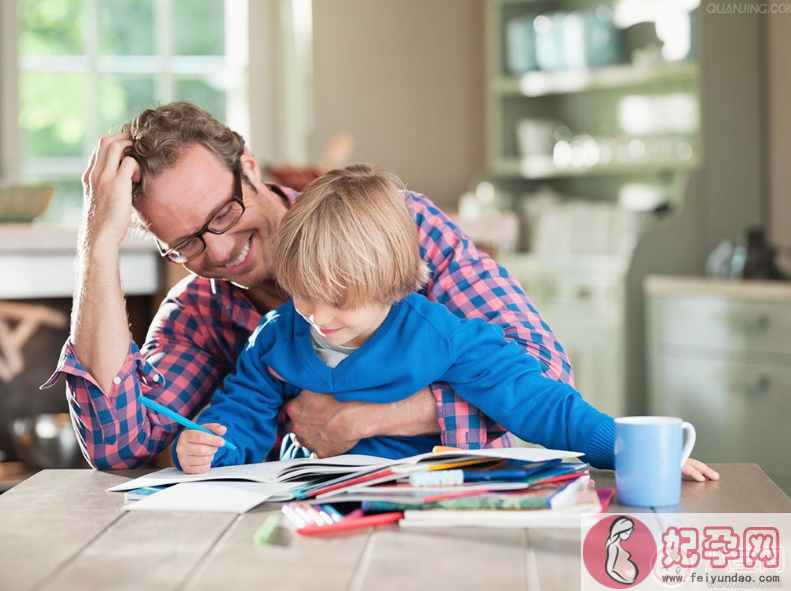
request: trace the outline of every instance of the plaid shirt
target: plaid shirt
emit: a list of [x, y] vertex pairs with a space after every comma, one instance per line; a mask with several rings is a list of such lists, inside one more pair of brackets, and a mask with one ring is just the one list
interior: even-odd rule
[[[242, 290], [227, 282], [190, 277], [177, 284], [164, 300], [150, 328], [142, 351], [131, 340], [126, 360], [113, 380], [113, 390], [106, 395], [78, 360], [70, 340], [65, 344], [55, 373], [42, 388], [52, 386], [63, 373], [67, 375], [67, 395], [72, 417], [84, 453], [96, 469], [134, 468], [151, 459], [170, 444], [180, 428], [175, 422], [142, 406], [138, 398], [143, 393], [186, 417], [194, 417], [210, 401], [212, 393], [222, 385], [223, 378], [235, 369], [236, 360], [262, 317]], [[439, 302], [461, 317], [482, 317], [501, 326], [506, 337], [538, 359], [545, 376], [573, 384], [571, 368], [562, 347], [516, 281], [490, 257], [482, 252], [423, 194], [405, 193], [418, 223], [421, 254], [430, 267], [431, 278], [423, 292], [430, 300]], [[460, 448], [501, 447], [514, 444], [511, 436], [503, 428], [461, 399], [446, 384], [433, 384], [443, 444]], [[299, 195], [288, 188], [270, 187], [292, 202]]]

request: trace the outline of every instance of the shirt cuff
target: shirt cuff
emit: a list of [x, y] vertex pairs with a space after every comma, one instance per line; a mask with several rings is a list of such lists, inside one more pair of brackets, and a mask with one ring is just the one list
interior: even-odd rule
[[[156, 384], [158, 387], [164, 385], [163, 376], [143, 359], [141, 352], [133, 340], [130, 332], [128, 352], [124, 362], [112, 381], [112, 390], [108, 393], [103, 391], [96, 380], [81, 363], [69, 338], [64, 345], [56, 369], [52, 375], [39, 389], [46, 389], [55, 385], [62, 375], [66, 374], [69, 384], [67, 391], [70, 405], [77, 408], [84, 404], [91, 407], [93, 416], [99, 421], [105, 444], [115, 444], [120, 427], [118, 420], [119, 400], [126, 409], [130, 397], [138, 389], [138, 385]], [[77, 412], [77, 416], [84, 416], [83, 412]]]
[[447, 383], [437, 383], [431, 385], [432, 392], [435, 397], [437, 416], [441, 432], [440, 436], [443, 445], [463, 449], [480, 449], [488, 443], [488, 434], [485, 417], [478, 409], [459, 397]]

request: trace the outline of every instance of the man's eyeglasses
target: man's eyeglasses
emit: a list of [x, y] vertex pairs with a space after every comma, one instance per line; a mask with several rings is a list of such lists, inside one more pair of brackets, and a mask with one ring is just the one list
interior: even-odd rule
[[156, 240], [161, 256], [175, 263], [183, 264], [195, 258], [205, 250], [206, 244], [203, 235], [207, 232], [218, 235], [224, 233], [229, 230], [238, 222], [245, 210], [243, 199], [240, 163], [234, 168], [234, 194], [230, 201], [223, 206], [200, 230], [191, 236], [182, 240], [172, 247], [167, 249], [160, 241]]

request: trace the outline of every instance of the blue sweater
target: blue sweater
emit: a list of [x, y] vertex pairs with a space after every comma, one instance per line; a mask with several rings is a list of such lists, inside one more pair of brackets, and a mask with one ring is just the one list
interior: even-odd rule
[[[331, 394], [338, 400], [388, 403], [405, 399], [431, 383], [446, 382], [463, 398], [522, 439], [554, 449], [579, 451], [595, 467], [612, 468], [614, 463], [614, 419], [592, 408], [573, 387], [543, 376], [538, 361], [504, 338], [501, 329], [480, 319], [466, 321], [455, 316], [443, 306], [414, 293], [393, 306], [385, 320], [368, 341], [332, 370], [320, 360], [311, 342], [309, 325], [295, 310], [290, 302], [264, 316], [238, 360], [236, 373], [226, 377], [223, 389], [214, 394], [211, 406], [200, 414], [199, 423], [219, 423], [229, 428], [225, 436], [239, 448], [237, 452], [222, 446], [215, 455], [212, 466], [262, 462], [275, 442], [277, 415], [284, 400], [298, 395], [302, 389]], [[362, 440], [348, 452], [396, 458], [427, 452], [440, 443], [439, 435], [415, 437], [375, 437]], [[272, 376], [267, 368], [275, 370], [286, 382]]]

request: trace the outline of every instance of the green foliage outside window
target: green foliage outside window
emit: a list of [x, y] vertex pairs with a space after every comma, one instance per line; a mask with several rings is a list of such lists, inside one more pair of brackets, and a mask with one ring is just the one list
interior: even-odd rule
[[152, 55], [156, 55], [156, 39], [154, 27], [155, 14], [153, 0], [103, 0], [99, 3], [100, 17], [100, 54], [113, 56]]
[[84, 35], [83, 28], [85, 23], [84, 12], [84, 0], [18, 0], [18, 12], [20, 20], [19, 51], [20, 56], [80, 55], [84, 53]]
[[[19, 76], [19, 119], [22, 136], [22, 150], [24, 159], [59, 158], [86, 158], [96, 138], [86, 137], [92, 130], [101, 135], [113, 131], [143, 109], [153, 106], [161, 99], [157, 76], [162, 48], [156, 45], [160, 40], [156, 32], [157, 8], [163, 7], [163, 0], [18, 0], [20, 20], [18, 50], [20, 61], [34, 64], [33, 71], [22, 71]], [[176, 56], [223, 56], [225, 51], [224, 0], [171, 0], [173, 30], [171, 37], [173, 47], [164, 49]], [[209, 75], [175, 76], [171, 98], [196, 101], [220, 118], [225, 118], [225, 92], [221, 83], [215, 84]], [[153, 70], [149, 73], [115, 71], [102, 60], [136, 59], [145, 58]], [[89, 63], [88, 45], [98, 43], [99, 71], [98, 78], [89, 79], [91, 69], [98, 66]], [[98, 34], [87, 24], [91, 7], [98, 11]], [[68, 58], [53, 71], [47, 71], [47, 59]], [[95, 99], [99, 112], [92, 112], [90, 99]], [[89, 125], [88, 117], [98, 117], [93, 126]]]
[[225, 51], [224, 10], [224, 0], [174, 0], [174, 51], [175, 55], [224, 55]]

